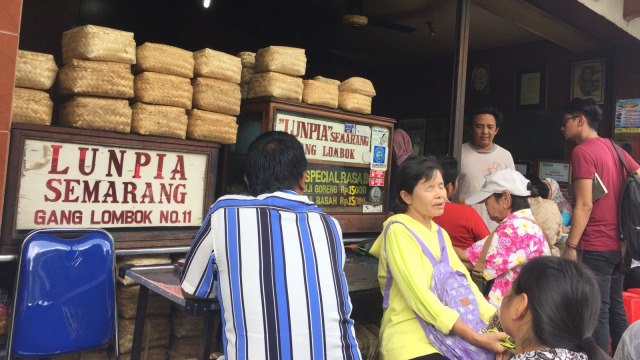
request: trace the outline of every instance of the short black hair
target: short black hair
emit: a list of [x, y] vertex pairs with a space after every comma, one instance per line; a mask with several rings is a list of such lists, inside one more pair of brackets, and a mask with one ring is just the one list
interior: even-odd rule
[[491, 106], [487, 106], [474, 110], [467, 119], [467, 125], [472, 128], [473, 124], [473, 119], [478, 115], [487, 114], [492, 115], [495, 119], [497, 129], [501, 126], [503, 118], [503, 114], [497, 109]]
[[536, 189], [538, 196], [543, 197], [541, 198], [545, 199], [549, 198], [549, 187], [547, 187], [543, 181], [536, 175], [532, 173], [529, 173], [524, 177], [529, 180], [532, 186], [532, 189]]
[[409, 158], [404, 162], [402, 164], [397, 171], [394, 180], [396, 185], [395, 192], [395, 200], [397, 207], [401, 213], [405, 213], [408, 208], [408, 204], [404, 201], [400, 195], [401, 191], [404, 190], [409, 194], [413, 194], [413, 191], [420, 181], [430, 181], [436, 174], [438, 172], [442, 173], [442, 171], [439, 164], [433, 160], [422, 157]]
[[588, 126], [593, 130], [598, 131], [599, 125], [601, 121], [602, 117], [602, 111], [598, 104], [592, 98], [586, 99], [575, 98], [565, 106], [563, 110], [565, 115], [581, 115], [585, 117], [587, 121]]
[[585, 342], [585, 338], [591, 337], [597, 324], [600, 307], [600, 294], [597, 280], [592, 271], [583, 264], [576, 261], [553, 256], [542, 256], [531, 260], [523, 266], [519, 275], [512, 284], [512, 289], [503, 300], [503, 304], [510, 301], [513, 295], [527, 294], [528, 300], [528, 306], [531, 316], [531, 329], [537, 341], [549, 348], [561, 348], [576, 351], [586, 352], [589, 360], [598, 360], [611, 359], [596, 344], [593, 340]]
[[447, 155], [440, 155], [436, 158], [438, 162], [441, 167], [443, 180], [445, 186], [449, 184], [455, 185], [456, 180], [459, 175], [457, 165], [457, 161], [455, 157]]
[[270, 131], [260, 135], [250, 144], [246, 154], [244, 173], [248, 183], [249, 191], [254, 197], [261, 194], [284, 190], [293, 190], [303, 176], [308, 164], [305, 156], [303, 147], [296, 137], [285, 132], [277, 131]]

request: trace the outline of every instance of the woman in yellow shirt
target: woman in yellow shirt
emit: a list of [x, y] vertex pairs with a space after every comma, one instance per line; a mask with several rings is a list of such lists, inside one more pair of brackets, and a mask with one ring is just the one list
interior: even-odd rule
[[[452, 309], [444, 305], [430, 289], [433, 267], [408, 228], [421, 238], [438, 262], [441, 255], [437, 233], [438, 226], [431, 219], [443, 213], [446, 194], [440, 169], [437, 163], [424, 158], [418, 158], [402, 164], [396, 175], [395, 201], [402, 213], [393, 216], [386, 221], [384, 225], [394, 220], [404, 224], [391, 224], [384, 240], [384, 231], [378, 238], [369, 252], [379, 259], [378, 276], [381, 289], [384, 295], [387, 279], [387, 267], [391, 272], [393, 280], [388, 292], [388, 306], [384, 311], [380, 334], [380, 353], [382, 359], [446, 359], [428, 340], [415, 314], [445, 334], [452, 332], [458, 335], [471, 344], [500, 354], [506, 349], [498, 342], [508, 336], [503, 332], [477, 333], [460, 319], [460, 315]], [[478, 304], [482, 320], [488, 323], [496, 309], [485, 300], [475, 285], [471, 285]], [[473, 284], [466, 269], [456, 256], [447, 233], [443, 231], [452, 269], [467, 273], [468, 283]]]

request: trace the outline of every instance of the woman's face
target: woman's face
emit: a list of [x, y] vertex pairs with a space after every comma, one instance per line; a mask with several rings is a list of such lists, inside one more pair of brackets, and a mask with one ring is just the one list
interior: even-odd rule
[[430, 218], [442, 215], [444, 211], [444, 205], [446, 197], [446, 190], [443, 181], [442, 176], [439, 171], [436, 171], [430, 181], [421, 180], [415, 187], [412, 194], [404, 193], [407, 194], [403, 198], [408, 205], [407, 213], [416, 213], [425, 218]]
[[501, 199], [496, 199], [493, 194], [488, 197], [485, 203], [485, 206], [489, 215], [490, 219], [498, 223], [502, 222], [511, 212], [511, 207], [506, 207], [505, 205], [507, 196], [504, 192], [500, 198]]

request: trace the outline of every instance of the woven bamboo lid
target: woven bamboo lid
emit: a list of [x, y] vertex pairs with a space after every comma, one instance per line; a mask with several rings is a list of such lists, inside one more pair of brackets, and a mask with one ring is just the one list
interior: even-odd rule
[[354, 93], [364, 95], [370, 97], [374, 97], [376, 94], [374, 87], [370, 80], [364, 78], [358, 77], [352, 77], [342, 82], [339, 86], [339, 91], [342, 92]]
[[22, 50], [18, 50], [16, 61], [16, 66], [15, 87], [21, 87], [42, 90], [50, 89], [54, 82], [58, 71], [53, 55]]
[[84, 25], [64, 32], [62, 36], [62, 47], [63, 61], [65, 64], [72, 59], [81, 59], [120, 62], [131, 64], [136, 64], [136, 46], [133, 33], [94, 25]]
[[194, 72], [194, 60], [192, 52], [172, 46], [161, 44], [147, 42], [137, 47], [137, 58], [136, 71], [141, 72], [145, 71], [154, 72], [178, 76], [186, 78], [193, 78]]

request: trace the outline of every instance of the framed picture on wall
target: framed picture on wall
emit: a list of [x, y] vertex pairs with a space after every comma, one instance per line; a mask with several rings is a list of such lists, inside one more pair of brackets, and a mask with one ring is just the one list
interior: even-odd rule
[[546, 67], [543, 66], [538, 68], [518, 70], [516, 74], [516, 96], [515, 103], [517, 109], [542, 109], [546, 108]]
[[572, 66], [571, 89], [570, 100], [577, 98], [587, 99], [590, 98], [595, 100], [599, 104], [604, 104], [605, 74], [605, 59], [597, 59], [588, 61], [574, 62]]
[[398, 121], [398, 127], [406, 132], [409, 136], [411, 140], [413, 149], [413, 155], [419, 156], [424, 154], [425, 139], [426, 127], [426, 119], [403, 119]]

